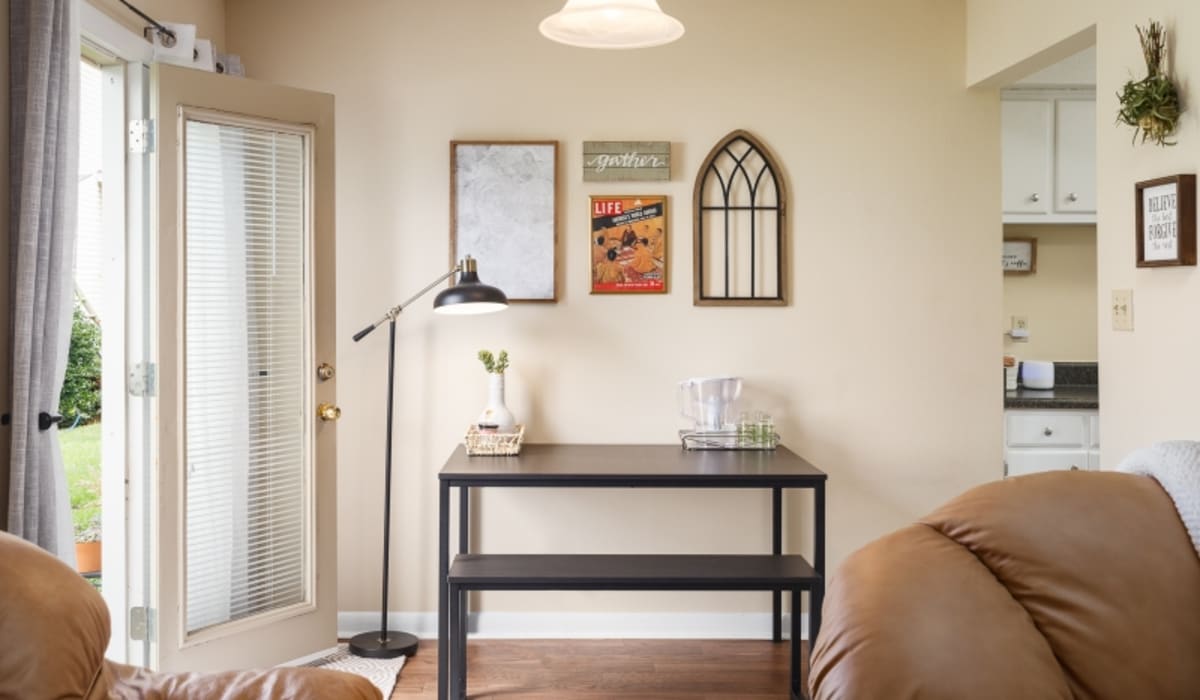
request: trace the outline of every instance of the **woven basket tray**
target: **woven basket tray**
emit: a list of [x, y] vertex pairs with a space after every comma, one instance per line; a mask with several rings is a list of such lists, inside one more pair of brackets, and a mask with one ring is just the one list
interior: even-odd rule
[[516, 425], [515, 432], [506, 433], [494, 432], [481, 432], [476, 425], [471, 425], [465, 435], [464, 442], [468, 455], [518, 455], [522, 444], [525, 425]]

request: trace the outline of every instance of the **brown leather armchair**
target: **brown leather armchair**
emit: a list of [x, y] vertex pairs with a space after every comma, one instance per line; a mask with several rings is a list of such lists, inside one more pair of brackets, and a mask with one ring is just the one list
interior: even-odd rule
[[1056, 472], [1009, 479], [972, 489], [917, 523], [871, 543], [847, 558], [831, 581], [823, 609], [824, 621], [814, 649], [810, 682], [814, 699], [956, 700], [1001, 698], [1200, 699], [1200, 560], [1170, 499], [1153, 478], [1110, 472]]
[[0, 531], [0, 700], [28, 700], [80, 698], [84, 700], [316, 700], [323, 697], [350, 700], [380, 700], [381, 693], [365, 678], [337, 671], [309, 668], [286, 668], [206, 674], [184, 673], [156, 673], [107, 661], [104, 657], [110, 634], [110, 620], [105, 602], [88, 582], [53, 556], [15, 536]]

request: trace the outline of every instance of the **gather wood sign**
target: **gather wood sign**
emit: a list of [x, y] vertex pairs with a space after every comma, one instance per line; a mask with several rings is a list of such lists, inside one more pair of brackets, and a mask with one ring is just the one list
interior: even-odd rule
[[670, 142], [661, 141], [643, 142], [617, 141], [585, 141], [583, 145], [583, 178], [585, 182], [646, 181], [670, 181]]

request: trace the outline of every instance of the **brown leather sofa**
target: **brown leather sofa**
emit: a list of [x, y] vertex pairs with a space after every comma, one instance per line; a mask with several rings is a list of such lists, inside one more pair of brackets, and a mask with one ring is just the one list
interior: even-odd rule
[[909, 700], [1069, 699], [1180, 700], [1200, 698], [1200, 560], [1170, 499], [1154, 479], [1122, 473], [1077, 471], [1037, 474], [984, 485], [961, 495], [919, 522], [871, 543], [849, 557], [832, 578], [823, 609], [824, 622], [814, 649], [810, 682], [814, 699]]
[[256, 671], [233, 671], [213, 674], [177, 673], [154, 673], [108, 661], [104, 657], [111, 629], [107, 606], [91, 584], [50, 554], [8, 533], [0, 532], [0, 700], [27, 700], [80, 698], [84, 700], [313, 700], [322, 699], [380, 700], [381, 694], [367, 679], [352, 674], [312, 668], [285, 668]]

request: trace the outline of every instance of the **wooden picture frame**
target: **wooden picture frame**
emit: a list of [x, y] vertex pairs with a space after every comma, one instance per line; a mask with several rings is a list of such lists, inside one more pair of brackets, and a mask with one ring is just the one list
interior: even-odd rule
[[452, 266], [469, 254], [477, 260], [480, 280], [503, 290], [511, 302], [556, 302], [558, 273], [558, 141], [455, 141], [450, 142], [450, 262]]
[[1191, 174], [1181, 174], [1135, 183], [1135, 228], [1136, 266], [1142, 268], [1173, 266], [1195, 266], [1197, 261], [1196, 200], [1196, 176]]
[[1037, 239], [1029, 237], [1004, 238], [1003, 243], [1001, 264], [1005, 275], [1029, 275], [1036, 273], [1037, 245]]
[[745, 130], [735, 130], [719, 141], [710, 151], [700, 167], [693, 188], [693, 305], [698, 306], [787, 306], [789, 280], [788, 187], [781, 165], [765, 144]]
[[654, 294], [668, 292], [668, 204], [666, 195], [594, 195], [589, 197], [589, 218], [591, 279], [590, 294]]

